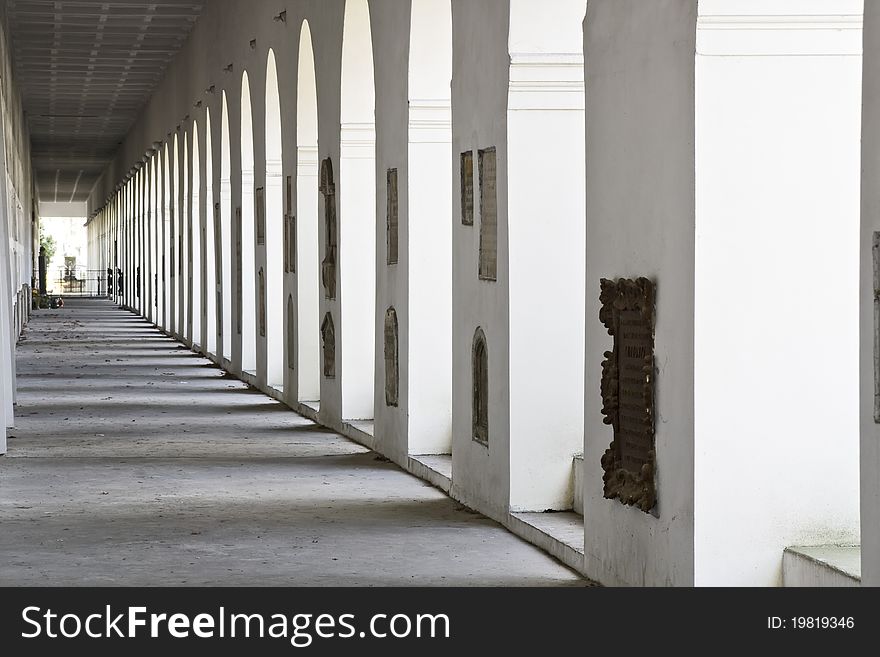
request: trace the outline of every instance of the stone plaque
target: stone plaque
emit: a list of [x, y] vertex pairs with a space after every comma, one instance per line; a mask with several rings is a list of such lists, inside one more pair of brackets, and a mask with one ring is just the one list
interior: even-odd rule
[[243, 283], [242, 234], [242, 215], [241, 208], [237, 206], [235, 220], [235, 232], [234, 237], [236, 249], [236, 314], [237, 334], [242, 334], [242, 318], [243, 312], [242, 308], [243, 300]]
[[473, 158], [473, 151], [467, 151], [460, 154], [461, 204], [461, 221], [463, 225], [473, 225], [474, 211], [474, 192], [473, 185], [474, 181]]
[[322, 262], [321, 274], [322, 282], [325, 292], [325, 299], [336, 299], [337, 232], [337, 226], [335, 185], [333, 175], [332, 161], [329, 157], [322, 161], [320, 173], [320, 185], [319, 190], [324, 198], [325, 229], [324, 234], [324, 258]]
[[491, 281], [497, 280], [497, 202], [496, 179], [496, 151], [494, 147], [479, 151], [480, 216], [479, 269], [479, 279]]
[[334, 324], [331, 313], [327, 312], [323, 320], [321, 327], [322, 348], [323, 358], [323, 373], [326, 378], [335, 378], [335, 331]]
[[387, 169], [386, 193], [387, 191], [386, 204], [386, 248], [387, 264], [392, 265], [398, 263], [398, 227], [399, 223], [398, 218], [398, 172], [397, 168]]
[[880, 231], [875, 231], [872, 236], [873, 287], [873, 318], [874, 322], [873, 341], [874, 400], [874, 422], [880, 424]]
[[398, 320], [394, 307], [389, 307], [386, 312], [384, 324], [384, 336], [385, 398], [387, 406], [396, 407], [399, 402], [399, 361], [398, 332]]
[[255, 189], [255, 208], [257, 245], [264, 245], [265, 243], [266, 232], [265, 209], [265, 194], [263, 186]]
[[644, 277], [636, 280], [622, 279], [615, 281], [601, 279], [599, 319], [614, 339], [612, 351], [606, 352], [602, 367], [601, 389], [604, 423], [612, 426], [614, 439], [600, 461], [604, 470], [604, 496], [649, 512], [654, 508], [656, 501], [655, 479], [654, 412], [654, 283]]
[[266, 293], [265, 276], [263, 268], [261, 267], [258, 273], [259, 314], [259, 333], [261, 337], [266, 337]]
[[287, 360], [287, 365], [290, 370], [295, 370], [296, 346], [295, 319], [294, 304], [292, 295], [288, 295], [286, 312], [287, 316], [286, 334]]

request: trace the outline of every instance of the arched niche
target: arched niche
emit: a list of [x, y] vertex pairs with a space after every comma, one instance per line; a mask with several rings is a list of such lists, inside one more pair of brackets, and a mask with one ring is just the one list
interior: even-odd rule
[[297, 71], [296, 145], [297, 149], [295, 230], [296, 294], [296, 329], [297, 396], [299, 401], [316, 401], [320, 399], [321, 357], [320, 313], [321, 278], [320, 271], [321, 247], [319, 243], [319, 174], [317, 94], [312, 36], [308, 22], [303, 20], [300, 31]]
[[485, 334], [481, 328], [477, 328], [473, 339], [472, 352], [472, 436], [475, 441], [488, 445], [489, 439], [489, 381], [488, 348]]

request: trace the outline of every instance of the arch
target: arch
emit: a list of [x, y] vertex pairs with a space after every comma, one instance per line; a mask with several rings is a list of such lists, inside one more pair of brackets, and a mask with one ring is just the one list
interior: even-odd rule
[[384, 368], [385, 390], [385, 402], [387, 406], [397, 407], [399, 403], [399, 349], [398, 320], [396, 311], [392, 306], [386, 310], [384, 324]]
[[318, 114], [314, 56], [310, 29], [307, 21], [303, 21], [300, 33], [297, 72], [297, 102], [296, 237], [296, 348], [297, 396], [299, 401], [315, 401], [320, 399], [321, 356], [318, 195], [319, 191], [318, 150]]
[[205, 302], [206, 306], [205, 349], [207, 354], [218, 355], [217, 335], [218, 327], [218, 310], [223, 303], [218, 299], [219, 264], [218, 249], [220, 229], [219, 222], [219, 206], [215, 214], [213, 188], [214, 154], [210, 108], [206, 108], [205, 123], [205, 196], [203, 200], [205, 211], [205, 238], [204, 242], [205, 264]]
[[179, 288], [180, 282], [180, 264], [179, 266], [181, 237], [180, 224], [180, 203], [179, 199], [180, 185], [180, 153], [178, 136], [175, 132], [173, 142], [173, 150], [172, 169], [170, 173], [169, 187], [170, 197], [170, 214], [171, 218], [170, 227], [170, 279], [171, 297], [170, 301], [171, 313], [171, 329], [174, 334], [181, 336], [183, 332], [180, 323], [182, 315], [178, 306], [181, 296]]
[[192, 328], [190, 306], [192, 247], [191, 233], [193, 224], [192, 219], [190, 197], [190, 140], [188, 132], [183, 130], [182, 139], [183, 143], [180, 176], [178, 183], [180, 187], [179, 242], [179, 253], [180, 321], [180, 334], [184, 341], [192, 342]]
[[488, 351], [485, 334], [482, 329], [478, 327], [474, 335], [472, 351], [472, 434], [473, 440], [488, 445], [489, 439], [489, 384]]
[[161, 273], [162, 301], [163, 309], [164, 327], [167, 332], [173, 332], [172, 319], [172, 293], [173, 253], [172, 249], [173, 243], [171, 232], [173, 225], [171, 196], [172, 190], [170, 179], [170, 154], [172, 150], [172, 142], [167, 142], [163, 149], [163, 163], [161, 167], [162, 175], [161, 185], [162, 225]]
[[189, 285], [191, 292], [191, 338], [194, 345], [202, 346], [201, 330], [202, 308], [202, 246], [204, 242], [204, 229], [201, 219], [201, 197], [200, 193], [201, 177], [201, 154], [198, 122], [194, 120], [192, 130], [192, 152], [191, 163], [192, 171], [190, 195], [191, 203], [191, 237], [190, 280]]
[[408, 152], [406, 180], [401, 180], [401, 220], [406, 226], [406, 240], [399, 243], [400, 261], [404, 266], [410, 291], [407, 306], [400, 306], [409, 353], [420, 355], [411, 361], [403, 355], [408, 391], [406, 412], [410, 419], [407, 433], [409, 452], [416, 454], [450, 453], [452, 448], [452, 266], [453, 168], [460, 159], [452, 154], [451, 80], [452, 76], [452, 9], [450, 0], [421, 0], [411, 3], [408, 74]]
[[282, 121], [275, 53], [270, 47], [267, 58], [265, 105], [265, 131], [266, 177], [264, 197], [265, 209], [264, 215], [266, 244], [265, 315], [265, 330], [267, 354], [267, 381], [270, 386], [282, 386], [284, 381], [284, 317], [282, 313], [284, 294], [284, 206], [282, 176], [283, 161], [282, 140]]
[[339, 286], [344, 292], [340, 297], [340, 328], [342, 417], [346, 419], [373, 419], [375, 410], [376, 324], [376, 240], [377, 228], [375, 138], [375, 88], [370, 11], [367, 0], [346, 0], [344, 16], [341, 69], [340, 154], [336, 199], [339, 215]]
[[256, 320], [255, 291], [255, 218], [254, 214], [255, 200], [254, 175], [254, 139], [251, 101], [248, 75], [246, 71], [242, 73], [241, 94], [241, 153], [242, 193], [240, 247], [241, 251], [241, 294], [239, 298], [239, 310], [241, 322], [241, 366], [243, 371], [254, 373], [256, 366], [256, 337], [255, 326]]
[[221, 317], [219, 331], [222, 341], [221, 355], [223, 359], [232, 360], [233, 308], [232, 292], [233, 288], [232, 265], [232, 255], [234, 251], [232, 231], [231, 170], [231, 153], [227, 97], [225, 89], [222, 93], [220, 163], [221, 172], [220, 177], [220, 263], [221, 275], [219, 279], [221, 284]]

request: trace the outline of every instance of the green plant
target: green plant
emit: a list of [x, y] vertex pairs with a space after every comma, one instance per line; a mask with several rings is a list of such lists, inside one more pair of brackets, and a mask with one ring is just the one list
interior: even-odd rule
[[53, 236], [45, 234], [41, 232], [40, 239], [40, 247], [44, 250], [47, 262], [51, 262], [57, 249], [57, 245]]

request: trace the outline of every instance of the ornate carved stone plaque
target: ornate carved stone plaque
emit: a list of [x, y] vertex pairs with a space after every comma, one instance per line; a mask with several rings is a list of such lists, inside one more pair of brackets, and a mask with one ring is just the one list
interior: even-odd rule
[[614, 438], [600, 461], [604, 470], [604, 497], [611, 499], [616, 498], [625, 504], [635, 506], [645, 512], [650, 512], [656, 504], [654, 426], [654, 283], [646, 278], [637, 279], [601, 280], [599, 319], [614, 339], [612, 351], [605, 352], [602, 367], [601, 391], [605, 424], [612, 425]]

